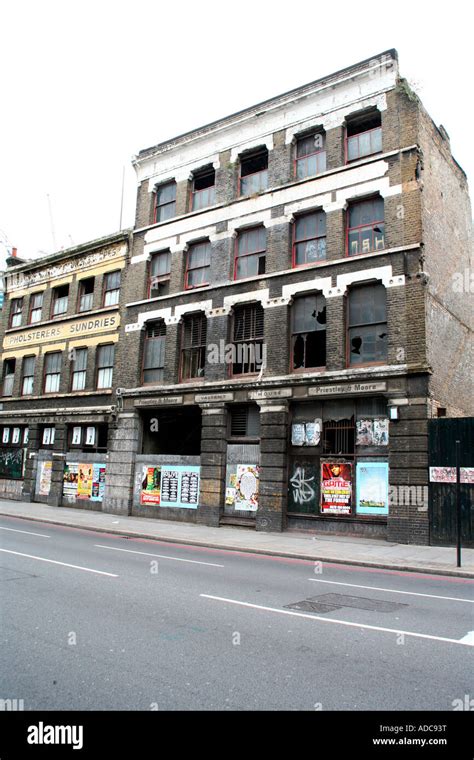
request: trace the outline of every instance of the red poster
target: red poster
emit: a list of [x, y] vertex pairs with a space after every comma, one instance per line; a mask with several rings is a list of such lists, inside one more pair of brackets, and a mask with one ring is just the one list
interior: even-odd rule
[[321, 513], [326, 514], [352, 514], [352, 463], [324, 462], [321, 465]]

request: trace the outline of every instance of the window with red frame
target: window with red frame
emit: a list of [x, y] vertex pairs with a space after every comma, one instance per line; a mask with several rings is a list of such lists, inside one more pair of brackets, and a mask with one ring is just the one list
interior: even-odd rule
[[293, 266], [296, 267], [308, 265], [322, 260], [326, 258], [326, 215], [324, 211], [317, 211], [297, 217], [294, 224], [293, 237]]
[[176, 183], [173, 181], [157, 186], [155, 196], [155, 210], [154, 219], [155, 223], [166, 221], [176, 215]]
[[238, 235], [236, 243], [234, 274], [234, 279], [240, 279], [265, 274], [266, 243], [266, 231], [264, 227], [259, 227], [241, 231]]
[[263, 306], [259, 303], [235, 307], [233, 317], [233, 338], [232, 375], [257, 374], [263, 366], [264, 314]]
[[37, 322], [41, 321], [42, 314], [43, 298], [43, 291], [38, 293], [32, 294], [30, 301], [30, 305], [29, 324], [33, 324]]
[[313, 294], [296, 298], [291, 308], [292, 316], [292, 367], [293, 371], [325, 367], [326, 363], [326, 309], [325, 298], [318, 294]]
[[210, 272], [211, 246], [209, 240], [190, 245], [187, 253], [185, 279], [185, 288], [188, 289], [203, 286], [209, 284]]
[[362, 286], [355, 287], [348, 292], [348, 365], [354, 365], [372, 363], [382, 363], [387, 360], [388, 344], [386, 303], [386, 290], [383, 284], [370, 284]]
[[356, 160], [382, 151], [382, 138], [381, 115], [379, 111], [375, 111], [358, 118], [350, 119], [347, 124], [346, 131], [347, 157], [348, 162]]
[[10, 328], [22, 326], [22, 320], [23, 298], [19, 298], [17, 299], [12, 299], [11, 303], [10, 318]]
[[348, 210], [348, 255], [356, 255], [384, 249], [385, 245], [384, 236], [384, 201], [382, 197], [378, 197], [367, 200], [351, 203]]
[[166, 326], [164, 320], [148, 323], [146, 330], [143, 355], [143, 384], [149, 384], [162, 382], [164, 378], [165, 354]]
[[268, 186], [268, 151], [266, 148], [258, 150], [240, 158], [240, 195], [246, 196], [266, 190]]
[[69, 284], [64, 285], [53, 288], [52, 305], [51, 316], [53, 318], [57, 316], [61, 316], [67, 313], [68, 306], [69, 288]]
[[295, 175], [297, 179], [301, 179], [319, 174], [326, 171], [326, 163], [325, 134], [319, 132], [297, 138], [296, 146]]
[[207, 321], [205, 315], [203, 313], [186, 315], [183, 320], [182, 327], [181, 362], [181, 379], [186, 380], [203, 377], [205, 370], [205, 358], [207, 334]]
[[171, 255], [170, 251], [163, 251], [153, 255], [150, 262], [149, 273], [149, 278], [148, 297], [152, 298], [169, 294], [171, 263]]
[[194, 211], [207, 207], [215, 203], [215, 172], [214, 167], [194, 173], [192, 184], [192, 201], [191, 206]]

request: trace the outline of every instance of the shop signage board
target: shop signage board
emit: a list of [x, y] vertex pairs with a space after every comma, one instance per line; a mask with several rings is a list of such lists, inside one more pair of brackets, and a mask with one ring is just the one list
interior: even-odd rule
[[370, 393], [386, 391], [387, 389], [387, 382], [365, 382], [363, 383], [342, 384], [332, 385], [313, 386], [308, 389], [308, 394], [314, 396], [350, 395], [362, 393]]
[[195, 394], [195, 403], [201, 403], [224, 402], [231, 401], [235, 398], [233, 393], [212, 393], [208, 394]]
[[321, 462], [321, 513], [325, 514], [348, 515], [352, 514], [352, 495], [353, 475], [352, 464], [347, 462]]
[[359, 461], [356, 466], [356, 513], [363, 515], [388, 515], [389, 507], [388, 463], [384, 462], [361, 462]]
[[4, 349], [14, 348], [20, 346], [37, 345], [49, 341], [88, 336], [102, 332], [116, 330], [120, 324], [120, 318], [118, 313], [107, 314], [87, 319], [77, 319], [52, 325], [42, 328], [35, 328], [9, 334], [5, 336], [3, 344]]
[[256, 400], [261, 399], [284, 398], [288, 398], [292, 397], [292, 389], [288, 388], [282, 388], [280, 389], [261, 389], [256, 391], [252, 391], [248, 393], [249, 399]]
[[140, 501], [141, 505], [195, 509], [197, 508], [199, 500], [200, 467], [191, 465], [166, 465], [142, 465]]

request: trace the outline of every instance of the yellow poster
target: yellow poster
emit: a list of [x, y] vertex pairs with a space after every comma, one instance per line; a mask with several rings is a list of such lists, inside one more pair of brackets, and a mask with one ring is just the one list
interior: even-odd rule
[[78, 464], [77, 498], [90, 498], [92, 491], [93, 469], [93, 464]]

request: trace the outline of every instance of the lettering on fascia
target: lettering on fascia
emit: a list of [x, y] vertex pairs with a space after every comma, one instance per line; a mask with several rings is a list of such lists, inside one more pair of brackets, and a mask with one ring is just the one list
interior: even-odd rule
[[66, 275], [89, 268], [100, 263], [114, 259], [124, 254], [125, 250], [124, 245], [119, 245], [108, 248], [102, 251], [87, 255], [79, 259], [66, 261], [39, 271], [30, 273], [12, 273], [7, 275], [9, 286], [9, 290], [14, 290], [22, 288], [28, 288], [50, 280], [57, 279]]
[[47, 328], [30, 330], [23, 332], [5, 336], [4, 341], [4, 349], [22, 345], [32, 345], [55, 339], [65, 339], [74, 337], [85, 333], [89, 334], [107, 330], [113, 330], [119, 327], [119, 314], [108, 315], [106, 316], [76, 321], [71, 323], [64, 323], [55, 325]]

